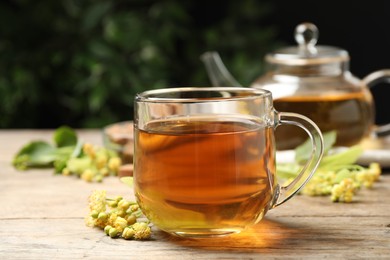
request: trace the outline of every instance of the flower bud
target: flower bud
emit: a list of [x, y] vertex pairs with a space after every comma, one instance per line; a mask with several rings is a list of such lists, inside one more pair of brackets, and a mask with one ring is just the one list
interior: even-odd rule
[[68, 168], [64, 168], [62, 171], [62, 175], [67, 176], [69, 176], [71, 174], [69, 169]]
[[116, 172], [118, 172], [120, 165], [121, 167], [121, 163], [122, 163], [120, 158], [118, 157], [113, 157], [109, 159], [108, 163], [108, 167], [111, 171]]
[[93, 178], [94, 174], [94, 173], [91, 169], [88, 169], [84, 170], [81, 176], [82, 179], [88, 182], [91, 182]]
[[107, 213], [103, 212], [101, 212], [99, 213], [97, 218], [100, 220], [106, 220], [108, 217]]
[[123, 232], [122, 235], [122, 237], [126, 239], [130, 239], [133, 238], [133, 237], [135, 233], [135, 232], [132, 228], [128, 227], [126, 227]]
[[133, 214], [126, 216], [125, 220], [126, 219], [128, 223], [128, 225], [134, 225], [132, 224], [136, 223], [137, 218], [136, 217], [134, 214]]
[[138, 210], [139, 209], [139, 205], [138, 204], [134, 204], [130, 206], [129, 209], [131, 212], [134, 212]]
[[113, 227], [109, 225], [108, 225], [104, 227], [104, 231], [108, 236], [109, 234], [109, 230]]
[[151, 235], [151, 230], [147, 223], [143, 222], [139, 222], [141, 223], [135, 223], [132, 227], [135, 233], [134, 234], [134, 239], [138, 240], [149, 239]]
[[118, 203], [118, 207], [124, 210], [127, 210], [129, 208], [130, 204], [130, 202], [126, 200], [122, 199], [124, 200], [119, 201]]
[[99, 212], [96, 210], [92, 210], [90, 214], [92, 218], [96, 219], [97, 217], [98, 219]]
[[113, 228], [109, 229], [109, 236], [112, 238], [116, 237], [118, 234], [118, 230], [116, 228], [112, 227]]
[[120, 232], [122, 232], [128, 224], [126, 219], [123, 218], [118, 216], [116, 220], [114, 222], [114, 227]]
[[115, 199], [114, 201], [108, 201], [107, 203], [110, 207], [115, 208], [117, 207], [118, 203]]

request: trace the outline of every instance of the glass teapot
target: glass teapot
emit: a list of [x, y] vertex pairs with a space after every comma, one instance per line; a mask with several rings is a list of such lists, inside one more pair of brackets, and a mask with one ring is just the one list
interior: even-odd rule
[[[304, 114], [315, 122], [323, 132], [337, 130], [337, 137], [336, 146], [350, 146], [358, 143], [372, 132], [374, 121], [374, 100], [368, 88], [381, 81], [390, 79], [390, 70], [381, 70], [370, 74], [361, 80], [354, 76], [349, 70], [349, 55], [347, 51], [336, 47], [326, 46], [316, 46], [318, 35], [318, 29], [313, 23], [303, 23], [296, 27], [295, 36], [298, 46], [287, 47], [266, 55], [266, 73], [253, 82], [250, 87], [266, 89], [272, 92], [274, 100], [274, 106], [276, 110]], [[224, 65], [218, 53], [214, 52], [206, 52], [201, 58], [205, 64], [210, 80], [214, 86], [241, 86], [238, 82], [233, 78]], [[290, 149], [295, 147], [305, 140], [305, 133], [298, 128], [291, 127], [279, 128], [276, 132], [279, 143], [278, 149]]]

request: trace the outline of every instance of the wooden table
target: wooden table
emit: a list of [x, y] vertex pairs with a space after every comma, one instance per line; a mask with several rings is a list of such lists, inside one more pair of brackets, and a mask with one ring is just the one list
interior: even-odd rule
[[[297, 196], [280, 207], [270, 211], [264, 220], [254, 227], [244, 233], [225, 238], [195, 240], [177, 238], [155, 230], [151, 241], [129, 241], [122, 239], [111, 239], [100, 230], [85, 226], [84, 217], [87, 213], [87, 198], [94, 189], [106, 189], [110, 195], [122, 195], [128, 198], [133, 198], [132, 191], [115, 177], [106, 178], [102, 183], [87, 183], [74, 177], [53, 175], [53, 171], [49, 169], [18, 172], [10, 165], [14, 155], [21, 146], [34, 139], [51, 140], [52, 131], [12, 130], [0, 130], [0, 195], [1, 199], [0, 224], [0, 259], [79, 259], [83, 258], [102, 259], [226, 259], [234, 258], [243, 259], [261, 258], [268, 259], [390, 259], [390, 175], [382, 174], [381, 181], [375, 184], [374, 189], [360, 191], [354, 203], [348, 204], [331, 203], [328, 198]], [[82, 139], [101, 145], [100, 131], [78, 131]]]

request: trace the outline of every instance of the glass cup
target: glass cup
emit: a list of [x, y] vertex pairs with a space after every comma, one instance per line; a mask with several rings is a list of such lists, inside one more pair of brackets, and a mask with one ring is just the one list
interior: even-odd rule
[[[208, 237], [226, 235], [239, 232], [259, 222], [268, 210], [280, 205], [292, 197], [309, 180], [316, 169], [323, 154], [323, 142], [321, 132], [311, 120], [299, 114], [274, 111], [271, 92], [254, 88], [211, 87], [209, 88], [171, 88], [147, 91], [137, 95], [135, 99], [134, 135], [135, 139], [134, 166], [134, 187], [137, 200], [143, 212], [154, 225], [171, 234], [186, 237]], [[296, 179], [286, 186], [278, 184], [276, 175], [274, 131], [280, 125], [293, 125], [303, 128], [310, 137], [312, 144], [311, 156]]]

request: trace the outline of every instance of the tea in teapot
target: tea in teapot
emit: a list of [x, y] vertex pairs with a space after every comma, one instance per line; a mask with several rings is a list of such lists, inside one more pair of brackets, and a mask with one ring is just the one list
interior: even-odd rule
[[[350, 146], [359, 142], [363, 137], [368, 135], [370, 131], [373, 118], [373, 114], [371, 109], [372, 105], [372, 101], [368, 95], [362, 91], [347, 93], [337, 93], [320, 96], [296, 96], [284, 97], [274, 100], [274, 108], [281, 111], [289, 111], [305, 115], [317, 123], [321, 130], [324, 132], [336, 130], [338, 138], [338, 145]], [[306, 137], [305, 132], [299, 129], [299, 128], [288, 127], [277, 129], [276, 135], [279, 139], [284, 140], [278, 147], [280, 149], [287, 149], [299, 145]]]

